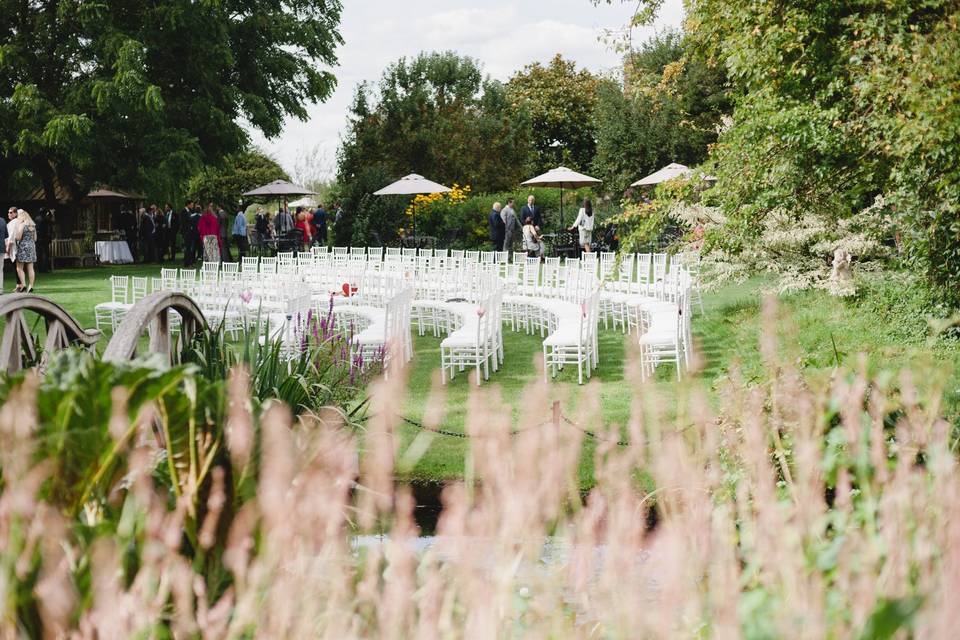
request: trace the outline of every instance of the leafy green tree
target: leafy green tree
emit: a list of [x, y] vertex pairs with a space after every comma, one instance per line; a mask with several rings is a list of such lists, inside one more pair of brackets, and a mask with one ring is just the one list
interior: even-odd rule
[[529, 113], [535, 151], [535, 170], [541, 172], [562, 164], [570, 165], [574, 168], [585, 169], [590, 166], [596, 149], [594, 113], [597, 103], [598, 79], [586, 69], [577, 69], [575, 64], [558, 54], [545, 66], [537, 62], [529, 65], [509, 79], [507, 90], [515, 105]]
[[200, 202], [213, 202], [233, 210], [239, 203], [242, 193], [277, 179], [289, 180], [289, 176], [276, 161], [259, 150], [252, 149], [228, 156], [220, 166], [206, 167], [190, 179], [187, 190], [190, 197]]
[[613, 193], [622, 193], [631, 182], [673, 161], [695, 166], [706, 160], [709, 146], [717, 140], [717, 129], [722, 116], [730, 110], [722, 67], [709, 65], [688, 46], [680, 32], [667, 31], [652, 38], [625, 56], [623, 87], [611, 81], [601, 82], [598, 88], [598, 103], [596, 112], [597, 148], [592, 170]]
[[336, 79], [325, 67], [335, 64], [341, 3], [337, 0], [195, 2], [187, 0], [72, 2], [28, 2], [0, 0], [0, 150], [19, 168], [27, 168], [43, 185], [48, 199], [52, 201], [55, 176], [68, 190], [72, 200], [80, 199], [93, 184], [103, 182], [145, 189], [187, 178], [203, 164], [215, 164], [243, 148], [248, 138], [240, 122], [241, 118], [268, 136], [278, 135], [287, 116], [306, 118], [306, 103], [328, 98]]
[[485, 78], [475, 60], [447, 52], [421, 54], [412, 60], [402, 59], [386, 69], [376, 90], [368, 82], [358, 86], [350, 112], [348, 130], [338, 154], [338, 180], [345, 184], [371, 164], [382, 164], [394, 179], [410, 173], [418, 173], [437, 181], [467, 183], [484, 190], [504, 188], [521, 180], [529, 168], [531, 146], [527, 122], [508, 100], [502, 84]]
[[[719, 178], [714, 196], [728, 222], [710, 239], [711, 245], [736, 258], [752, 260], [762, 270], [783, 260], [779, 257], [755, 261], [763, 237], [805, 229], [807, 248], [795, 254], [806, 255], [830, 238], [840, 247], [848, 243], [833, 230], [844, 230], [881, 196], [888, 207], [886, 215], [899, 229], [885, 239], [929, 276], [933, 288], [946, 300], [960, 307], [960, 172], [955, 159], [960, 142], [960, 27], [960, 7], [955, 0], [908, 0], [835, 2], [828, 0], [786, 4], [775, 0], [708, 0], [687, 3], [687, 36], [709, 64], [722, 65], [731, 83], [733, 115], [711, 152], [712, 170]], [[634, 22], [648, 20], [663, 1], [643, 0]]]

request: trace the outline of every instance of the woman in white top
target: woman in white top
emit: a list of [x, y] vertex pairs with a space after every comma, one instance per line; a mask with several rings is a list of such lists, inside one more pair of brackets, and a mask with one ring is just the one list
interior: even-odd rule
[[522, 231], [523, 239], [523, 247], [526, 252], [528, 257], [543, 257], [543, 246], [535, 228], [532, 217], [528, 216], [523, 219]]
[[575, 221], [569, 230], [579, 229], [579, 244], [585, 252], [591, 252], [591, 243], [595, 220], [592, 209], [592, 204], [589, 198], [585, 198]]

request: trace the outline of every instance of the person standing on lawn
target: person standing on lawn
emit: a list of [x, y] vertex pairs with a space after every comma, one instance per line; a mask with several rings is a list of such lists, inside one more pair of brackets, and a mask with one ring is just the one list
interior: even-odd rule
[[247, 222], [245, 213], [242, 207], [238, 207], [237, 213], [233, 223], [232, 230], [233, 239], [234, 243], [237, 247], [239, 258], [243, 258], [248, 248], [247, 235]]
[[167, 252], [168, 232], [166, 224], [166, 217], [163, 211], [158, 208], [153, 208], [153, 217], [155, 228], [155, 257], [157, 262], [163, 262]]
[[198, 231], [203, 251], [203, 262], [219, 262], [221, 259], [221, 246], [219, 222], [216, 215], [213, 210], [213, 206], [210, 202], [198, 222]]
[[179, 228], [180, 218], [169, 203], [165, 203], [164, 214], [167, 237], [167, 247], [170, 260], [176, 260], [177, 244], [177, 239], [179, 232]]
[[[30, 215], [24, 209], [18, 209], [17, 214], [17, 220], [18, 224], [15, 233], [12, 238], [8, 238], [8, 242], [12, 242], [16, 248], [16, 267], [20, 283], [14, 291], [34, 292], [35, 276], [34, 264], [37, 258], [36, 249], [36, 226]], [[29, 283], [24, 290], [24, 284]]]
[[143, 263], [153, 262], [154, 258], [155, 226], [153, 215], [147, 212], [146, 208], [140, 207], [138, 214], [137, 221], [138, 237], [141, 255]]
[[501, 210], [501, 214], [504, 224], [504, 238], [502, 251], [512, 251], [514, 240], [520, 228], [519, 222], [514, 207], [514, 198], [509, 198], [505, 207]]
[[225, 211], [222, 207], [218, 207], [217, 212], [217, 218], [219, 227], [221, 254], [221, 260], [227, 262], [232, 262], [232, 256], [230, 251], [229, 242], [231, 231], [231, 226], [229, 218]]
[[543, 225], [542, 214], [540, 210], [535, 204], [535, 198], [532, 194], [527, 197], [527, 204], [522, 208], [521, 215], [521, 220], [525, 220], [529, 216], [532, 220], [533, 224], [538, 234], [542, 231]]
[[[8, 236], [7, 222], [5, 218], [0, 217], [0, 245], [5, 249]], [[0, 293], [3, 293], [3, 268], [7, 257], [5, 251], [4, 254], [0, 260]], [[15, 207], [11, 207], [8, 211], [8, 218], [11, 214], [15, 215], [16, 209]]]
[[491, 211], [488, 217], [489, 232], [494, 251], [502, 251], [505, 232], [505, 227], [501, 212], [502, 206], [500, 202], [495, 202]]
[[192, 201], [189, 200], [182, 214], [181, 225], [181, 230], [184, 240], [184, 266], [189, 268], [193, 266], [198, 258], [199, 250], [199, 222], [200, 216], [198, 206]]
[[314, 238], [315, 243], [321, 246], [327, 246], [328, 231], [327, 222], [328, 215], [322, 203], [319, 203], [317, 208], [313, 214]]

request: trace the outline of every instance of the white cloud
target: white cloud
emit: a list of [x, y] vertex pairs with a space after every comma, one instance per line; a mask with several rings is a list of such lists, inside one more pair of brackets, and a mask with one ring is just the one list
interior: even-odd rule
[[[304, 154], [319, 148], [331, 170], [354, 90], [358, 83], [365, 80], [376, 82], [386, 66], [403, 56], [412, 57], [422, 51], [451, 50], [477, 59], [490, 76], [503, 80], [533, 61], [546, 62], [558, 53], [595, 72], [607, 71], [618, 66], [620, 56], [599, 39], [605, 29], [616, 29], [625, 24], [632, 8], [630, 3], [594, 6], [589, 0], [555, 0], [530, 2], [488, 0], [482, 4], [476, 0], [351, 0], [345, 2], [341, 29], [345, 42], [338, 52], [340, 65], [333, 70], [339, 80], [337, 90], [328, 102], [308, 107], [309, 121], [289, 120], [279, 138], [267, 141], [254, 131], [253, 141], [274, 156], [290, 173]], [[682, 17], [682, 0], [667, 0], [658, 26], [679, 25]], [[634, 39], [647, 38], [652, 29], [635, 32]]]

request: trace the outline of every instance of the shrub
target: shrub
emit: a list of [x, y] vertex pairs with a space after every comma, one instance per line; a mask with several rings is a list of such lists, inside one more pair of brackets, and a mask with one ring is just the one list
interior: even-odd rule
[[[361, 461], [351, 432], [308, 417], [296, 423], [278, 403], [257, 414], [245, 373], [232, 375], [221, 450], [213, 457], [166, 457], [143, 410], [132, 420], [122, 392], [113, 394], [109, 432], [131, 436], [111, 440], [126, 472], [82, 512], [97, 515], [96, 526], [58, 510], [47, 492], [63, 450], [44, 452], [43, 436], [54, 417], [41, 409], [45, 385], [29, 374], [7, 384], [0, 419], [2, 489], [0, 500], [0, 628], [5, 636], [59, 636], [74, 632], [102, 637], [415, 637], [445, 629], [450, 635], [476, 637], [792, 637], [801, 628], [818, 637], [952, 637], [958, 622], [955, 584], [960, 563], [960, 475], [948, 426], [938, 415], [938, 390], [922, 371], [872, 377], [840, 370], [828, 378], [806, 377], [792, 362], [776, 360], [775, 327], [767, 326], [762, 340], [766, 377], [750, 385], [733, 373], [720, 389], [717, 414], [696, 383], [682, 389], [669, 413], [652, 390], [637, 384], [636, 413], [625, 429], [598, 423], [599, 393], [586, 396], [578, 420], [595, 438], [596, 486], [583, 501], [576, 479], [586, 431], [548, 421], [551, 394], [540, 379], [524, 392], [526, 411], [516, 426], [492, 387], [471, 390], [467, 428], [475, 483], [453, 483], [443, 491], [444, 508], [433, 547], [420, 553], [410, 492], [394, 487], [394, 461], [414, 457], [433, 435], [426, 429], [407, 451], [397, 451], [395, 433], [404, 382], [400, 375], [375, 383]], [[209, 481], [174, 495], [163, 465], [186, 470], [210, 465]], [[69, 389], [82, 390], [83, 378], [60, 379]], [[636, 478], [642, 471], [655, 486], [652, 492]], [[384, 537], [352, 537], [357, 533], [389, 533]]]

